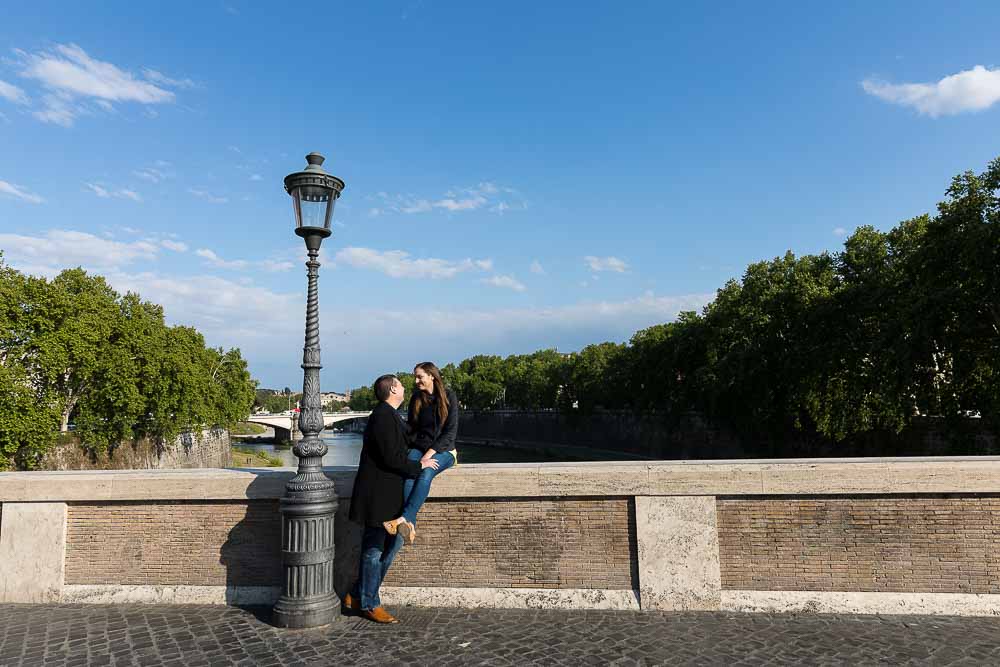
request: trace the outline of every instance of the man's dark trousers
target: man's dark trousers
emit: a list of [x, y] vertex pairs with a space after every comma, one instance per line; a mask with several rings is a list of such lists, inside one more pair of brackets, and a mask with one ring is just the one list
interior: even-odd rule
[[383, 527], [366, 526], [362, 534], [361, 555], [359, 565], [359, 575], [352, 596], [359, 600], [362, 609], [369, 610], [381, 606], [379, 591], [383, 580], [392, 562], [404, 542], [401, 534], [390, 536]]

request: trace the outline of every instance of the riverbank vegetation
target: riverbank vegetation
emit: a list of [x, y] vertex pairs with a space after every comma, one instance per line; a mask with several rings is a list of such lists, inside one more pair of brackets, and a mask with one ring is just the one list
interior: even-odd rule
[[238, 422], [229, 427], [230, 434], [234, 436], [250, 436], [264, 434], [268, 428], [262, 425], [249, 422]]
[[[812, 434], [835, 442], [869, 432], [900, 432], [916, 417], [929, 415], [957, 421], [979, 415], [996, 434], [1000, 426], [1000, 158], [980, 174], [967, 172], [954, 178], [935, 215], [922, 215], [902, 222], [885, 233], [867, 225], [857, 228], [838, 253], [796, 256], [793, 252], [748, 266], [741, 279], [728, 281], [701, 313], [683, 311], [676, 321], [637, 331], [627, 344], [600, 342], [568, 355], [549, 350], [506, 357], [479, 355], [441, 369], [468, 409], [556, 409], [586, 413], [601, 408], [673, 414], [695, 411], [735, 428], [747, 438], [780, 439], [791, 433]], [[363, 409], [374, 400], [369, 387], [352, 390], [352, 408]]]
[[239, 350], [207, 347], [202, 334], [190, 327], [165, 325], [162, 308], [131, 293], [120, 295], [102, 278], [79, 269], [66, 270], [51, 279], [28, 276], [6, 265], [0, 254], [0, 468], [32, 468], [60, 434], [73, 429], [83, 445], [98, 454], [125, 442], [145, 437], [166, 442], [181, 433], [216, 426], [228, 426], [248, 416], [254, 397], [254, 383]]
[[231, 447], [232, 455], [232, 459], [234, 467], [279, 467], [283, 466], [283, 462], [279, 457], [271, 455], [264, 451], [237, 446]]

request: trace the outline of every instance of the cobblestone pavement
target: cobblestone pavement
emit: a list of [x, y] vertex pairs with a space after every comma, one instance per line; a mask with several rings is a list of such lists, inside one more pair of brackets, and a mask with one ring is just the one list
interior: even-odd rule
[[0, 665], [155, 665], [193, 667], [224, 665], [350, 665], [355, 664], [482, 665], [656, 665], [661, 664], [730, 665], [868, 665], [1000, 665], [1000, 618], [824, 615], [501, 610], [397, 609], [402, 624], [382, 627], [358, 618], [342, 618], [327, 628], [297, 631], [278, 630], [266, 624], [267, 610], [249, 610], [220, 606], [0, 605]]

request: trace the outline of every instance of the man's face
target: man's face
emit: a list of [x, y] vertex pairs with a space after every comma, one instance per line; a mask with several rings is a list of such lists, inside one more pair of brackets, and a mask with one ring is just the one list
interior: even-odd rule
[[393, 394], [398, 395], [401, 401], [405, 396], [405, 389], [401, 382], [397, 379], [394, 379], [392, 389]]

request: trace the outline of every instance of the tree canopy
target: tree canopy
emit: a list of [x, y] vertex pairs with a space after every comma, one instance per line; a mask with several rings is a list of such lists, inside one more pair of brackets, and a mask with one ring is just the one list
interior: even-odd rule
[[0, 468], [32, 468], [61, 431], [66, 432], [73, 423], [83, 445], [95, 451], [104, 451], [126, 440], [145, 437], [167, 440], [187, 430], [230, 425], [246, 417], [254, 398], [254, 384], [239, 350], [207, 347], [202, 335], [190, 327], [165, 325], [162, 309], [132, 293], [118, 294], [100, 277], [78, 268], [64, 271], [51, 280], [25, 275], [4, 264], [0, 255]]

